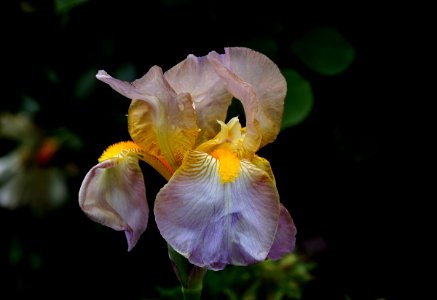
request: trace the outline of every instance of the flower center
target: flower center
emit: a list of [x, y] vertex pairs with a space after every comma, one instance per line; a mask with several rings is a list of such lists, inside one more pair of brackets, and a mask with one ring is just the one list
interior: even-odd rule
[[132, 141], [128, 141], [124, 142], [120, 142], [112, 145], [107, 148], [103, 153], [97, 161], [101, 162], [108, 159], [115, 158], [121, 158], [132, 152], [139, 154], [141, 156], [143, 149]]
[[213, 151], [210, 155], [218, 160], [219, 169], [218, 171], [222, 185], [223, 184], [231, 182], [234, 182], [239, 175], [240, 171], [240, 159], [231, 151], [227, 149], [220, 148]]

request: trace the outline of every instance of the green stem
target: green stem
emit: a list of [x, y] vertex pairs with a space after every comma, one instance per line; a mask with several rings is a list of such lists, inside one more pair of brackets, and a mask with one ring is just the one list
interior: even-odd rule
[[185, 288], [182, 286], [181, 288], [184, 300], [201, 300], [202, 286], [200, 288], [196, 289]]
[[176, 252], [173, 248], [168, 245], [168, 251], [170, 259], [172, 262], [174, 270], [181, 284], [181, 288], [184, 300], [197, 300], [201, 299], [201, 295], [203, 286], [203, 278], [207, 271], [207, 269], [202, 268], [192, 264], [183, 256]]

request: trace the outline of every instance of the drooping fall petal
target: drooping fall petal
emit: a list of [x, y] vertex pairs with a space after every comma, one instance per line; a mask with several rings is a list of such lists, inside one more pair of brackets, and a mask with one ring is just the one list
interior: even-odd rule
[[233, 97], [226, 89], [224, 83], [216, 73], [213, 67], [208, 61], [206, 56], [198, 57], [190, 54], [186, 59], [169, 70], [165, 72], [164, 76], [172, 87], [178, 93], [190, 93], [197, 113], [197, 120], [202, 136], [200, 140], [202, 142], [215, 136], [219, 128], [216, 120], [225, 121], [227, 110]]
[[220, 168], [220, 161], [212, 156], [202, 152], [192, 151], [186, 157], [183, 164], [175, 173], [168, 184], [158, 193], [154, 209], [156, 221], [161, 234], [173, 249], [188, 258], [190, 262], [198, 266], [216, 270], [223, 269], [227, 264], [246, 265], [264, 260], [267, 256], [273, 243], [279, 220], [279, 198], [276, 188], [267, 174], [246, 160], [242, 160], [238, 171], [235, 175], [225, 172], [225, 180], [219, 176]]
[[[280, 204], [280, 217], [278, 227], [273, 245], [269, 253], [268, 258], [274, 259], [278, 259], [282, 258], [285, 254], [290, 252], [294, 250], [296, 239], [296, 228], [293, 221], [291, 216], [288, 211], [283, 204]], [[275, 179], [269, 162], [265, 159], [256, 155], [255, 154], [251, 162], [259, 168], [267, 173], [272, 181], [275, 183]]]
[[126, 82], [113, 78], [104, 71], [99, 71], [97, 78], [107, 83], [114, 89], [123, 95], [133, 100], [128, 114], [129, 130], [132, 139], [156, 160], [166, 163], [174, 170], [182, 163], [183, 155], [186, 151], [192, 149], [198, 134], [198, 129], [196, 121], [196, 114], [193, 107], [191, 97], [188, 93], [184, 93], [176, 94], [164, 77], [161, 68], [154, 66], [142, 78], [138, 79], [131, 83]]
[[79, 204], [82, 210], [94, 221], [118, 231], [124, 231], [127, 239], [129, 252], [134, 247], [140, 236], [145, 230], [147, 226], [149, 211], [145, 191], [145, 187], [142, 173], [138, 163], [138, 158], [134, 156], [128, 155], [122, 158], [116, 157], [104, 160], [92, 168], [85, 177], [79, 192]]
[[208, 53], [208, 59], [214, 67], [217, 73], [222, 79], [233, 96], [241, 101], [245, 111], [247, 132], [244, 144], [249, 150], [255, 152], [260, 148], [274, 140], [279, 132], [281, 124], [283, 109], [283, 105], [287, 87], [285, 79], [277, 67], [269, 58], [262, 54], [247, 48], [233, 47], [235, 48], [225, 48], [225, 54], [220, 55], [215, 52]]
[[286, 208], [280, 203], [280, 215], [278, 227], [273, 245], [268, 255], [268, 258], [273, 259], [279, 259], [283, 257], [287, 253], [291, 252], [295, 248], [296, 238], [296, 228], [293, 221], [291, 216]]
[[[290, 252], [294, 250], [296, 239], [296, 228], [293, 221], [291, 216], [288, 211], [283, 204], [280, 204], [280, 217], [278, 227], [273, 245], [269, 253], [268, 258], [274, 259], [278, 259], [282, 258], [285, 254]], [[271, 180], [275, 183], [275, 179], [269, 162], [265, 159], [256, 155], [255, 154], [251, 162], [264, 171], [268, 174]]]

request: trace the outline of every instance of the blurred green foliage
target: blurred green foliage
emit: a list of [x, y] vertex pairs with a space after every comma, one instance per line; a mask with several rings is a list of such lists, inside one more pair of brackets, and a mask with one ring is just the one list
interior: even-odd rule
[[[255, 300], [258, 299], [270, 299], [274, 300], [289, 299], [301, 299], [302, 293], [302, 287], [312, 279], [311, 271], [316, 267], [316, 264], [302, 255], [293, 252], [276, 261], [268, 260], [260, 263], [245, 267], [229, 266], [222, 271], [208, 271], [204, 279], [204, 287], [201, 299]], [[163, 288], [161, 287], [157, 289], [163, 299], [167, 299], [172, 300], [181, 299], [180, 287], [170, 288]]]
[[[355, 51], [353, 47], [339, 32], [332, 28], [328, 27], [315, 27], [305, 32], [297, 39], [291, 42], [292, 46], [290, 50], [286, 55], [294, 59], [298, 59], [304, 62], [307, 67], [314, 71], [327, 76], [337, 75], [347, 70], [355, 58]], [[302, 77], [297, 69], [287, 68], [282, 67], [281, 70], [287, 81], [287, 93], [282, 124], [282, 129], [292, 127], [301, 124], [308, 116], [313, 108], [314, 98], [310, 82]], [[251, 39], [244, 43], [244, 45], [265, 54], [273, 60], [277, 59], [279, 46], [273, 35], [261, 35]], [[230, 109], [238, 112], [238, 108], [233, 104]]]
[[287, 82], [287, 93], [285, 101], [284, 112], [282, 123], [282, 128], [285, 128], [297, 125], [304, 121], [310, 112], [313, 106], [313, 95], [311, 86], [309, 82], [300, 76], [298, 72], [292, 69], [281, 69], [282, 72]]
[[58, 14], [63, 14], [67, 13], [75, 7], [87, 2], [89, 0], [56, 0], [54, 1], [55, 7], [55, 12]]
[[304, 62], [311, 69], [323, 75], [331, 76], [339, 74], [345, 71], [353, 61], [355, 57], [355, 51], [352, 45], [335, 29], [328, 27], [316, 27], [303, 34], [301, 37], [292, 43], [292, 49], [296, 56]]

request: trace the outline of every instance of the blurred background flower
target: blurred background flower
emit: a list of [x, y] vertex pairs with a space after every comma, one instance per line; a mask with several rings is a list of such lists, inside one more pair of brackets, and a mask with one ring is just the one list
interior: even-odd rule
[[72, 160], [60, 163], [56, 161], [55, 157], [62, 148], [67, 148], [78, 150], [81, 146], [81, 140], [70, 131], [64, 128], [59, 128], [50, 135], [44, 135], [43, 131], [35, 125], [31, 119], [24, 113], [14, 114], [6, 112], [0, 114], [0, 140], [5, 146], [3, 150], [7, 149], [6, 144], [14, 149], [0, 157], [0, 206], [9, 209], [15, 209], [24, 206], [28, 206], [41, 213], [60, 206], [65, 203], [68, 197], [67, 177], [76, 175], [78, 171], [76, 165]]

